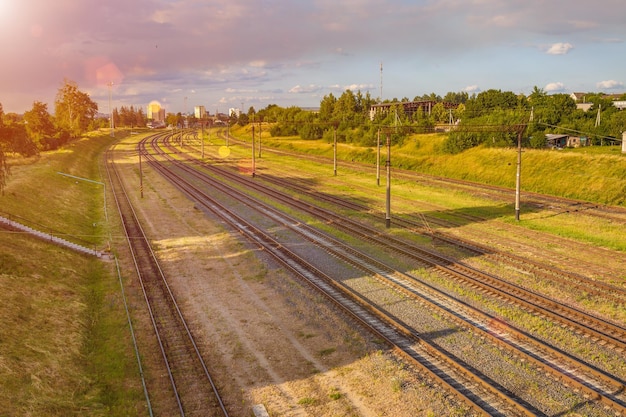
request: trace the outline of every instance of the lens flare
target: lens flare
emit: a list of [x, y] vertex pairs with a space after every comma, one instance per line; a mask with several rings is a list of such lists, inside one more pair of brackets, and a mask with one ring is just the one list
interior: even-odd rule
[[218, 150], [218, 153], [219, 157], [223, 158], [227, 158], [230, 154], [230, 148], [226, 146], [220, 146]]

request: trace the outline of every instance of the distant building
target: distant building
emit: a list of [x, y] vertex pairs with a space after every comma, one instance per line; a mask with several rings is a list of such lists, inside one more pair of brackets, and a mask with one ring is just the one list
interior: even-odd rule
[[613, 104], [617, 109], [622, 110], [626, 109], [626, 101], [622, 100], [617, 100], [619, 101], [613, 101]]
[[571, 93], [570, 96], [575, 102], [585, 102], [585, 99], [586, 93], [578, 92], [573, 92], [575, 93]]
[[157, 101], [152, 101], [147, 107], [147, 118], [152, 120], [156, 122], [165, 122], [166, 114], [165, 109], [161, 107], [160, 103]]
[[206, 118], [207, 114], [205, 107], [206, 106], [195, 106], [194, 109], [194, 114], [195, 118], [199, 119], [203, 119]]
[[[570, 94], [570, 96], [576, 103], [576, 108], [584, 111], [588, 111], [593, 105], [593, 103], [586, 102], [586, 93], [575, 92]], [[622, 110], [626, 109], [626, 101], [620, 99], [625, 94], [621, 93], [616, 94], [602, 94], [603, 98], [612, 100], [614, 105], [617, 109]]]
[[[420, 111], [430, 116], [433, 107], [439, 102], [431, 100], [423, 100], [421, 101], [409, 101], [374, 104], [370, 106], [369, 115], [372, 121], [377, 113], [387, 113], [394, 105], [402, 105], [405, 113], [411, 115], [416, 112]], [[441, 102], [445, 109], [457, 109], [458, 104], [447, 102]]]
[[584, 136], [572, 136], [565, 134], [546, 134], [546, 144], [548, 148], [555, 148], [560, 149], [568, 147], [569, 148], [574, 148], [588, 146], [590, 145], [589, 139]]
[[552, 148], [563, 148], [567, 146], [567, 143], [569, 136], [564, 134], [546, 134], [545, 137], [546, 137], [546, 141], [547, 147]]

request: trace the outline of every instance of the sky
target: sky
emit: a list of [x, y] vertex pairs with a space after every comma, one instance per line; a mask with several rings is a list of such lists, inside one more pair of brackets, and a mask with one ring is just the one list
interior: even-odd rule
[[530, 94], [535, 86], [549, 93], [595, 92], [626, 93], [626, 0], [206, 0], [0, 0], [0, 101], [5, 113], [30, 111], [35, 101], [46, 103], [53, 114], [55, 96], [65, 80], [72, 80], [98, 104], [100, 112], [108, 114], [110, 107], [132, 106], [144, 108], [155, 99], [169, 112], [192, 112], [195, 106], [203, 105], [211, 114], [235, 108], [260, 110], [268, 105], [315, 107], [329, 94], [339, 97], [346, 89], [384, 99], [409, 99], [431, 93], [443, 96], [448, 92], [477, 93], [491, 89]]

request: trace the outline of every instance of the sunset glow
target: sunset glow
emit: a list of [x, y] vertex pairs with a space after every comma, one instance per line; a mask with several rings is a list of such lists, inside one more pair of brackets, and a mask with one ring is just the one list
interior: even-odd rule
[[189, 107], [201, 105], [222, 111], [243, 106], [259, 108], [269, 105], [315, 107], [328, 94], [340, 95], [347, 89], [387, 99], [462, 91], [471, 94], [493, 88], [527, 94], [536, 86], [550, 93], [569, 93], [577, 91], [600, 91], [611, 93], [626, 91], [624, 43], [626, 39], [626, 3], [621, 0], [569, 0], [512, 2], [502, 1], [387, 1], [362, 0], [349, 2], [304, 1], [282, 2], [280, 7], [260, 7], [247, 0], [112, 1], [81, 0], [0, 0], [0, 48], [3, 57], [0, 72], [1, 102], [5, 110], [22, 113], [36, 100], [51, 103], [63, 79], [73, 80], [97, 101], [108, 105], [108, 83], [114, 82], [113, 106], [146, 104], [156, 97], [168, 111], [183, 112], [186, 96]]

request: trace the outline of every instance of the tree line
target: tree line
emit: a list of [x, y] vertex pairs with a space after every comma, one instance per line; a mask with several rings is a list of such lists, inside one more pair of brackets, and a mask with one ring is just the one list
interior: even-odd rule
[[116, 127], [145, 127], [148, 121], [146, 115], [143, 111], [141, 107], [136, 108], [131, 105], [130, 107], [122, 106], [119, 110], [116, 106], [112, 111], [113, 121], [113, 125]]
[[9, 171], [9, 167], [6, 160], [6, 155], [12, 153], [24, 156], [32, 156], [37, 154], [41, 151], [57, 149], [86, 132], [102, 126], [103, 121], [96, 119], [98, 108], [97, 104], [85, 93], [80, 91], [76, 83], [66, 79], [58, 90], [55, 100], [55, 112], [54, 116], [50, 114], [46, 103], [35, 101], [32, 108], [21, 115], [13, 113], [5, 114], [0, 102], [0, 190], [4, 189]]
[[55, 100], [55, 112], [54, 116], [50, 114], [47, 104], [35, 100], [31, 109], [27, 111], [21, 116], [13, 113], [5, 114], [0, 103], [0, 153], [15, 153], [24, 156], [32, 156], [41, 151], [57, 149], [70, 141], [88, 131], [102, 127], [103, 121], [96, 118], [98, 107], [88, 94], [80, 91], [76, 83], [66, 79], [58, 90]]
[[[621, 142], [622, 132], [626, 131], [626, 112], [615, 107], [612, 99], [603, 93], [587, 93], [585, 102], [591, 106], [586, 110], [577, 107], [576, 101], [569, 94], [550, 94], [535, 86], [531, 94], [527, 96], [499, 90], [488, 90], [473, 97], [466, 102], [457, 128], [451, 130], [443, 145], [443, 152], [456, 153], [480, 145], [502, 147], [515, 146], [517, 142], [518, 128], [523, 127], [522, 146], [533, 148], [544, 148], [546, 144], [545, 135], [550, 133], [586, 137], [589, 145], [599, 145], [609, 142]], [[626, 100], [626, 94], [622, 94], [619, 100]]]
[[[581, 136], [587, 136], [589, 144], [601, 144], [613, 138], [619, 139], [626, 128], [626, 112], [615, 107], [612, 100], [603, 93], [588, 93], [585, 100], [592, 106], [586, 111], [577, 108], [575, 100], [569, 94], [550, 94], [535, 86], [531, 94], [527, 95], [493, 89], [470, 95], [466, 92], [449, 92], [443, 98], [433, 93], [415, 97], [411, 100], [407, 98], [387, 100], [382, 103], [389, 104], [389, 110], [370, 115], [370, 107], [378, 102], [367, 93], [344, 91], [338, 98], [332, 94], [324, 96], [317, 112], [294, 107], [283, 108], [272, 104], [258, 111], [251, 106], [247, 112], [233, 118], [233, 122], [242, 125], [261, 122], [271, 122], [270, 133], [274, 136], [298, 136], [303, 139], [325, 139], [366, 146], [375, 146], [380, 129], [390, 134], [392, 143], [399, 144], [410, 134], [434, 132], [440, 124], [453, 125], [441, 149], [444, 153], [457, 153], [477, 145], [496, 146], [515, 146], [517, 142], [517, 128], [524, 127], [523, 142], [524, 147], [541, 148], [546, 146], [545, 135], [549, 133], [570, 133]], [[426, 110], [405, 113], [404, 103], [408, 101], [428, 101], [435, 104]], [[447, 108], [445, 104], [454, 104], [454, 109]], [[620, 98], [626, 100], [626, 93]]]

